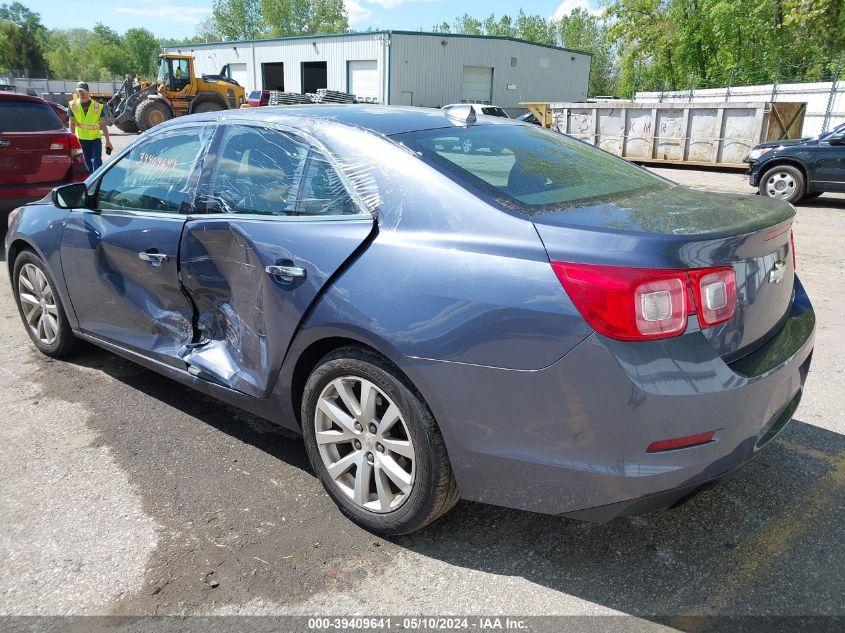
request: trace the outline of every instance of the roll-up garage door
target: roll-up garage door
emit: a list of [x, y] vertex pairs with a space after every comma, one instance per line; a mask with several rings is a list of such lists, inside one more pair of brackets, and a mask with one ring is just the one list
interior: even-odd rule
[[247, 88], [248, 75], [246, 63], [230, 63], [229, 68], [230, 76], [233, 80], [237, 81], [240, 86]]
[[376, 60], [368, 60], [364, 61], [348, 61], [348, 80], [349, 92], [359, 97], [367, 97], [378, 98], [379, 94], [379, 84]]
[[461, 101], [472, 103], [491, 103], [492, 95], [492, 80], [493, 68], [489, 67], [469, 66], [464, 66], [461, 90]]

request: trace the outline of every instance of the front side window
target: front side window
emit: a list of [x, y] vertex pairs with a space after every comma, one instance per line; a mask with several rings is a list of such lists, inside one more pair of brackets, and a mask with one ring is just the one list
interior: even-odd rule
[[504, 206], [530, 214], [617, 198], [632, 193], [671, 187], [667, 182], [621, 159], [560, 133], [519, 125], [478, 125], [466, 128], [460, 127], [412, 132], [393, 136], [436, 168], [470, 190], [491, 197]]
[[142, 211], [174, 213], [184, 212], [191, 201], [191, 177], [199, 159], [213, 134], [213, 126], [174, 129], [138, 144], [105, 173], [100, 180], [97, 197], [97, 208], [101, 210]]
[[214, 171], [210, 193], [205, 202], [208, 212], [278, 216], [299, 215], [329, 215], [359, 213], [358, 209], [351, 199], [334, 167], [317, 151], [304, 141], [286, 133], [262, 128], [246, 126], [232, 126], [226, 132]]

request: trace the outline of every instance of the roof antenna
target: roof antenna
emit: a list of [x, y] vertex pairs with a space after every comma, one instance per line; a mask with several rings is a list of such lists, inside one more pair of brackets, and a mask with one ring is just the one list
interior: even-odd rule
[[461, 104], [449, 108], [446, 112], [447, 118], [464, 125], [468, 127], [474, 124], [477, 119], [473, 106], [470, 104]]

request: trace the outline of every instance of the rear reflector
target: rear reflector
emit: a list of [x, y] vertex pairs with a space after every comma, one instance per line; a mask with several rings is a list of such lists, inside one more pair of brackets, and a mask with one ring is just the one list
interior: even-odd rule
[[731, 267], [684, 270], [641, 269], [558, 262], [550, 262], [562, 285], [585, 320], [599, 333], [618, 340], [637, 341], [664, 338], [679, 335], [686, 330], [688, 315], [697, 313], [701, 327], [708, 327], [730, 319], [734, 314], [736, 306], [736, 283], [734, 271]]
[[649, 453], [660, 452], [692, 447], [710, 443], [713, 439], [715, 431], [708, 432], [666, 440], [655, 441], [649, 445], [645, 452]]

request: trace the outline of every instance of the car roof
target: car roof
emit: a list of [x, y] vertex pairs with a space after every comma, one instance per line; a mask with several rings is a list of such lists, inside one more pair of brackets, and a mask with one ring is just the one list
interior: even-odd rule
[[46, 103], [44, 99], [36, 96], [32, 96], [20, 93], [16, 93], [10, 92], [0, 91], [0, 100], [11, 101], [19, 101], [39, 103]]
[[[228, 110], [193, 116], [212, 120], [220, 118], [234, 118], [242, 120], [258, 120], [266, 122], [301, 126], [314, 121], [327, 121], [368, 130], [386, 136], [422, 130], [464, 126], [449, 115], [447, 111], [441, 109], [403, 106], [391, 106], [360, 104], [335, 104], [317, 105], [306, 105], [269, 106], [260, 108]], [[518, 124], [509, 119], [484, 116], [484, 120], [479, 119], [474, 125]], [[173, 120], [173, 124], [184, 119], [181, 117]]]

